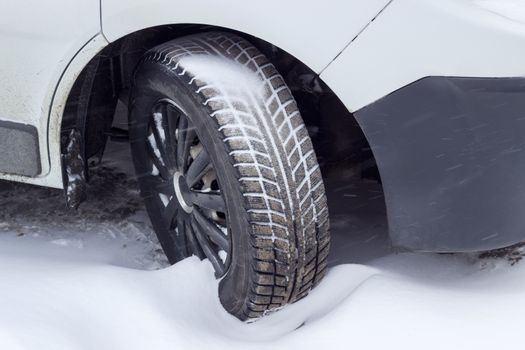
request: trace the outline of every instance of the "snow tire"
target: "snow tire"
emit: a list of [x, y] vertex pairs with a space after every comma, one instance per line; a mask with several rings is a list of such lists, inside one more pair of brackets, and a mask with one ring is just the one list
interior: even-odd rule
[[145, 180], [150, 169], [143, 163], [144, 130], [148, 112], [156, 101], [165, 98], [172, 100], [184, 110], [195, 126], [204, 147], [210, 155], [221, 189], [226, 197], [228, 232], [232, 247], [227, 270], [221, 278], [219, 286], [220, 300], [227, 311], [243, 321], [258, 318], [306, 296], [312, 288], [318, 284], [325, 272], [330, 242], [328, 212], [323, 181], [311, 141], [295, 101], [283, 78], [263, 54], [246, 40], [230, 33], [210, 32], [176, 39], [156, 47], [147, 52], [135, 71], [130, 101], [130, 136], [137, 175], [150, 217], [168, 258], [174, 263], [190, 255], [198, 255], [188, 249], [181, 249], [175, 232], [168, 232], [159, 226], [158, 204], [153, 203], [154, 192]]

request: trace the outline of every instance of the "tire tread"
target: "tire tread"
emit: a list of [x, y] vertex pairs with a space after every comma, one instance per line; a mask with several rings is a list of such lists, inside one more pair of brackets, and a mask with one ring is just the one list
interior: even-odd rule
[[[251, 279], [251, 287], [242, 309], [237, 316], [243, 319], [255, 319], [302, 298], [323, 278], [330, 243], [328, 217], [324, 187], [312, 144], [293, 96], [281, 75], [261, 52], [244, 39], [230, 33], [210, 32], [172, 40], [149, 51], [143, 60], [161, 63], [186, 80], [193, 90], [202, 100], [229, 150], [233, 166], [237, 169], [239, 183], [243, 192], [251, 228], [251, 245], [254, 250]], [[188, 73], [180, 63], [182, 58], [189, 55], [217, 55], [225, 57], [248, 68], [258, 76], [265, 89], [264, 99], [256, 107], [253, 102], [247, 104], [245, 96], [232, 96], [211, 83], [202, 81]]]

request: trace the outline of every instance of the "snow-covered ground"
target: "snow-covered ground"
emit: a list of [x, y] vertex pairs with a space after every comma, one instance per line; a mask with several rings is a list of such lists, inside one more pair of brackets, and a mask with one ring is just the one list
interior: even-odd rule
[[[332, 267], [321, 285], [307, 298], [255, 323], [245, 324], [230, 316], [220, 307], [212, 266], [193, 257], [169, 268], [151, 230], [133, 179], [122, 165], [106, 160], [92, 173], [91, 198], [76, 212], [65, 209], [61, 191], [4, 182], [0, 182], [0, 349], [68, 349], [243, 349], [260, 348], [283, 349], [490, 349], [521, 346], [525, 301], [525, 264], [517, 262], [513, 267], [506, 257], [481, 259], [474, 255], [446, 255], [395, 253], [388, 244], [381, 194], [373, 184], [359, 189], [328, 183], [333, 227]], [[125, 148], [113, 147], [109, 159], [128, 155]]]

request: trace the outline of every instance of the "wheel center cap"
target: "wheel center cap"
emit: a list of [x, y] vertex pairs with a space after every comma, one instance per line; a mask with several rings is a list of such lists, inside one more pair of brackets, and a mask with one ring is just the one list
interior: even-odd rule
[[190, 195], [190, 190], [184, 177], [180, 172], [175, 172], [173, 179], [173, 183], [176, 197], [182, 209], [187, 213], [191, 213], [193, 209], [192, 203], [188, 199], [189, 193]]

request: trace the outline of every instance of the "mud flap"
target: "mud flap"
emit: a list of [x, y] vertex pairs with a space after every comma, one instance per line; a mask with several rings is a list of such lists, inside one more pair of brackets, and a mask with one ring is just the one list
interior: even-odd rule
[[85, 162], [82, 149], [83, 137], [80, 131], [76, 129], [72, 129], [69, 134], [65, 151], [62, 155], [64, 187], [66, 202], [68, 208], [77, 209], [82, 202], [86, 200], [87, 196], [87, 186], [85, 168]]

